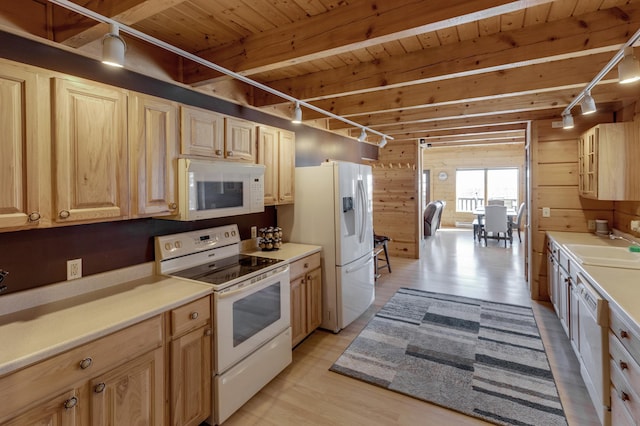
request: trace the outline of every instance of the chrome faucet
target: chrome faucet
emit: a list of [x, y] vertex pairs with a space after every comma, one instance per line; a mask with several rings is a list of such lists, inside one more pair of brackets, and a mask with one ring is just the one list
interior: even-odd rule
[[617, 235], [612, 232], [610, 232], [609, 235], [609, 239], [613, 240], [618, 239], [623, 240], [633, 245], [640, 246], [640, 242], [639, 244], [637, 241], [632, 240], [620, 235]]

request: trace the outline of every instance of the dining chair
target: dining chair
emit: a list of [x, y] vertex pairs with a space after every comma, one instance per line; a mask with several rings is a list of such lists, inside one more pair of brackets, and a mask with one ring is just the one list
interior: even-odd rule
[[505, 247], [507, 247], [507, 241], [512, 242], [512, 238], [511, 229], [508, 222], [507, 211], [507, 206], [491, 205], [487, 205], [485, 208], [485, 212], [484, 223], [480, 231], [485, 242], [485, 247], [487, 244], [488, 233], [492, 235], [488, 238], [506, 241], [505, 242]]
[[518, 237], [520, 242], [522, 242], [520, 230], [525, 206], [524, 202], [520, 204], [515, 222], [510, 222], [510, 225], [512, 229], [516, 229], [517, 231]]
[[487, 205], [495, 205], [504, 206], [505, 204], [504, 200], [502, 199], [490, 199], [487, 201]]

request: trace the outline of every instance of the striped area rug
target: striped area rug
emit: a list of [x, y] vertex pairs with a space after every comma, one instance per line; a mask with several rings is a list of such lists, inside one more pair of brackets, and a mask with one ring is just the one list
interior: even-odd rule
[[565, 416], [531, 308], [423, 291], [414, 289], [401, 288], [368, 324], [329, 370], [339, 373], [498, 424], [511, 425], [567, 425]]

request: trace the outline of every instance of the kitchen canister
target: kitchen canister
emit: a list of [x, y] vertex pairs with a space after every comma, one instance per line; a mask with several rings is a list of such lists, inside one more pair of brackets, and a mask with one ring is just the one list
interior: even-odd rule
[[609, 233], [608, 222], [608, 220], [596, 219], [596, 233], [599, 234], [605, 235]]
[[282, 229], [279, 227], [267, 227], [259, 229], [259, 240], [258, 247], [264, 251], [268, 251], [277, 250], [281, 247], [282, 241]]

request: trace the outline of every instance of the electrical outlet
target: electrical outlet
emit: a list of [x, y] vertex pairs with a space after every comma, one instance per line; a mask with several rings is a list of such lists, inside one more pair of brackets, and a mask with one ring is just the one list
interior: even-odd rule
[[[542, 216], [545, 217], [551, 217], [551, 209], [548, 207], [543, 207], [542, 210]], [[595, 223], [594, 225], [594, 230], [595, 228]]]
[[594, 231], [596, 228], [596, 224], [595, 220], [588, 220], [588, 230]]
[[257, 228], [256, 226], [252, 226], [251, 229], [251, 237], [252, 239], [257, 238]]
[[640, 220], [632, 220], [630, 223], [630, 229], [635, 232], [640, 232]]
[[82, 277], [82, 258], [79, 259], [67, 260], [67, 280], [77, 279]]

